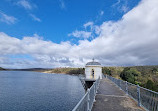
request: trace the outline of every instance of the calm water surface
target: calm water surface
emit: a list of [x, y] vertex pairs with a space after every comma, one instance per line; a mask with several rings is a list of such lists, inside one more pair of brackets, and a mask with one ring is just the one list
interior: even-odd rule
[[71, 111], [73, 108], [78, 102], [82, 97], [84, 94], [84, 90], [80, 81], [77, 76], [66, 75], [60, 74], [47, 74], [35, 72], [17, 71], [0, 71], [0, 111]]

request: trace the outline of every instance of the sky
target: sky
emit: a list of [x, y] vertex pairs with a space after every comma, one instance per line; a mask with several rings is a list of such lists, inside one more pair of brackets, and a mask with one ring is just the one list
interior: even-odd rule
[[0, 67], [9, 68], [44, 68], [67, 67], [84, 67], [85, 64], [93, 58], [104, 66], [124, 66], [147, 65], [158, 65], [158, 21], [158, 1], [156, 0], [85, 0], [17, 0], [0, 0]]

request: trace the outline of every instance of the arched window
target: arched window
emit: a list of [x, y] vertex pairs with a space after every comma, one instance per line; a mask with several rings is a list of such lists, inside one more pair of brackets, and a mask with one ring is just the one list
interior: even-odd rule
[[92, 69], [92, 76], [94, 79], [94, 69]]

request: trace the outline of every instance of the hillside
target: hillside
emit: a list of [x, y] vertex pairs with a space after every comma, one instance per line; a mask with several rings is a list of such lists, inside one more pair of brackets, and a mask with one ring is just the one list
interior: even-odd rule
[[[141, 66], [123, 67], [103, 67], [102, 70], [103, 74], [107, 74], [119, 79], [121, 79], [130, 82], [134, 84], [138, 84], [143, 87], [145, 87], [147, 88], [158, 92], [158, 65], [156, 66]], [[18, 71], [33, 71], [47, 73], [51, 73], [68, 74], [76, 74], [74, 75], [84, 74], [85, 69], [83, 68], [58, 68], [50, 69], [36, 68], [33, 68], [29, 69], [10, 69], [8, 70]], [[0, 66], [0, 70], [7, 70], [1, 67]]]
[[0, 67], [0, 70], [6, 70], [4, 68]]
[[8, 70], [15, 71], [38, 71], [38, 72], [50, 70], [51, 69], [41, 68], [29, 68], [27, 69], [10, 69]]
[[134, 84], [138, 84], [143, 87], [145, 87], [152, 90], [157, 91], [158, 91], [158, 66], [135, 66], [131, 67], [103, 67], [103, 73], [106, 74], [110, 75], [116, 78], [117, 78], [130, 82]]
[[[134, 84], [138, 84], [143, 87], [145, 87], [152, 90], [157, 91], [158, 91], [158, 66], [133, 66], [131, 67], [103, 67], [102, 70], [103, 74], [107, 74], [112, 76], [116, 78], [117, 78], [130, 82]], [[76, 74], [76, 75], [80, 74], [84, 74], [84, 70], [86, 70], [83, 68], [56, 68], [52, 69], [44, 70], [39, 70], [39, 72], [49, 73], [53, 73], [68, 74]]]
[[45, 70], [39, 72], [48, 73], [53, 73], [66, 74], [76, 74], [76, 75], [80, 74], [84, 74], [84, 68], [53, 68], [55, 69]]

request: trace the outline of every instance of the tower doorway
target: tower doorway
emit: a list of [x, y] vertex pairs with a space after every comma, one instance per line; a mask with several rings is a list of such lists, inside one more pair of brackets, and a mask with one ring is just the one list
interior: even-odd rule
[[92, 78], [94, 78], [94, 69], [92, 69]]

